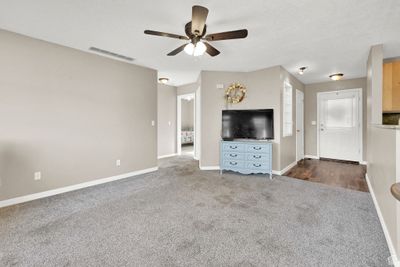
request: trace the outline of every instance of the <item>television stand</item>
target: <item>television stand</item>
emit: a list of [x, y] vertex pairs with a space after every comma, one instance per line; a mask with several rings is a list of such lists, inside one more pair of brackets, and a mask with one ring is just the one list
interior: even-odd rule
[[269, 141], [262, 141], [251, 140], [247, 141], [220, 141], [220, 174], [224, 170], [229, 170], [245, 174], [268, 174], [270, 179], [272, 179], [272, 143]]

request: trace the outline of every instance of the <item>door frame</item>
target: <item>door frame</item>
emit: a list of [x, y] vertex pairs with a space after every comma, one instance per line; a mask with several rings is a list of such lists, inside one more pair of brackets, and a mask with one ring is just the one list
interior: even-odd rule
[[194, 148], [193, 152], [193, 156], [195, 159], [197, 149], [198, 149], [196, 145], [196, 96], [195, 92], [181, 95], [177, 95], [177, 134], [176, 139], [177, 137], [177, 143], [176, 141], [177, 146], [176, 151], [177, 151], [177, 155], [181, 155], [182, 154], [181, 147], [182, 146], [181, 141], [181, 132], [182, 118], [181, 114], [182, 110], [182, 101], [184, 98], [191, 97], [193, 98], [193, 117], [194, 115], [193, 122], [193, 129], [194, 135], [193, 133], [194, 138], [193, 147]]
[[362, 88], [356, 88], [352, 89], [349, 89], [339, 90], [320, 92], [317, 93], [317, 157], [320, 158], [320, 120], [321, 96], [337, 92], [354, 92], [358, 93], [359, 99], [358, 98], [359, 104], [358, 106], [359, 110], [358, 114], [359, 126], [359, 152], [360, 150], [359, 157], [358, 161], [361, 165], [363, 161], [363, 146], [364, 142], [363, 137], [363, 99]]
[[[297, 162], [305, 158], [305, 139], [304, 141], [305, 136], [304, 131], [305, 129], [304, 124], [305, 126], [304, 119], [304, 92], [303, 92], [300, 90], [296, 89], [296, 108], [295, 106], [296, 114], [296, 120], [295, 125], [296, 133], [295, 131], [296, 145], [296, 162]], [[303, 148], [303, 152], [302, 154], [303, 156], [300, 160], [298, 157], [298, 144], [297, 131], [298, 117], [297, 110], [297, 106], [299, 94], [303, 95], [302, 96], [303, 105], [302, 106], [303, 123], [302, 132]]]

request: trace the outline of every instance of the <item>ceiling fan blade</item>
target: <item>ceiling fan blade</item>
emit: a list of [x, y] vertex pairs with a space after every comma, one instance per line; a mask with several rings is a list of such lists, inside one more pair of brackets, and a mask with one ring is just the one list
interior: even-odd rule
[[204, 29], [204, 28], [208, 13], [209, 12], [207, 8], [200, 6], [195, 5], [195, 6], [192, 7], [192, 19], [191, 30], [192, 34], [199, 36], [202, 36]]
[[144, 33], [146, 34], [158, 36], [174, 38], [185, 40], [189, 40], [189, 38], [188, 37], [175, 34], [168, 33], [156, 31], [149, 30], [145, 30]]
[[210, 34], [206, 35], [204, 39], [205, 39], [208, 41], [216, 41], [223, 40], [236, 39], [245, 38], [248, 36], [248, 32], [247, 29], [243, 29], [241, 30], [231, 31], [218, 33]]
[[206, 50], [206, 51], [209, 55], [213, 57], [218, 55], [219, 53], [220, 55], [220, 51], [219, 51], [214, 47], [208, 43], [204, 42], [205, 45], [207, 49]]
[[169, 56], [174, 56], [178, 54], [179, 53], [184, 50], [184, 49], [187, 44], [185, 44], [181, 46], [167, 54]]

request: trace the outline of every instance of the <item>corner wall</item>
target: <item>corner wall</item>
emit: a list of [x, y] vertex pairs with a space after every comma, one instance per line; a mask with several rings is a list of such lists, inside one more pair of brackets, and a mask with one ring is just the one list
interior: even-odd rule
[[400, 143], [396, 141], [396, 131], [400, 131], [392, 129], [384, 128], [380, 125], [382, 118], [382, 83], [383, 49], [382, 45], [372, 46], [367, 63], [367, 119], [368, 123], [367, 132], [367, 162], [368, 160], [367, 173], [371, 193], [376, 201], [376, 207], [378, 211], [392, 255], [396, 253], [399, 260], [400, 252], [400, 215], [398, 212], [400, 204], [390, 193], [390, 188], [392, 184], [396, 183], [396, 177], [399, 173], [399, 167], [396, 161], [397, 154], [400, 150]]
[[158, 157], [161, 157], [176, 154], [176, 141], [177, 135], [176, 131], [177, 127], [176, 123], [177, 117], [177, 89], [176, 87], [163, 84], [158, 84], [158, 131]]
[[[0, 96], [0, 175], [0, 200], [8, 199], [58, 188], [155, 167], [157, 166], [157, 130], [150, 122], [157, 120], [157, 71], [113, 60], [103, 57], [0, 30]], [[41, 180], [35, 181], [33, 174], [40, 170], [42, 174]], [[116, 166], [116, 159], [121, 159], [121, 166]]]

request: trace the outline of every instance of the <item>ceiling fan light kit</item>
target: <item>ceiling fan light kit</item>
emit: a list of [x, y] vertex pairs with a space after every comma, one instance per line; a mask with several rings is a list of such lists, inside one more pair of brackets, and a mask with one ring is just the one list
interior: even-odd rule
[[203, 55], [206, 51], [207, 49], [204, 43], [200, 41], [196, 43], [196, 45], [192, 44], [194, 43], [189, 43], [185, 46], [184, 51], [189, 55], [195, 56], [199, 56]]
[[189, 55], [196, 56], [200, 56], [206, 53], [213, 57], [218, 55], [221, 52], [207, 42], [235, 39], [246, 38], [248, 34], [247, 29], [210, 34], [206, 35], [207, 28], [206, 21], [209, 12], [207, 8], [200, 6], [196, 5], [192, 7], [192, 20], [185, 25], [185, 30], [186, 36], [150, 30], [145, 30], [144, 33], [146, 34], [183, 40], [190, 41], [190, 43], [184, 44], [167, 54], [169, 56], [174, 56], [180, 52], [185, 51]]

